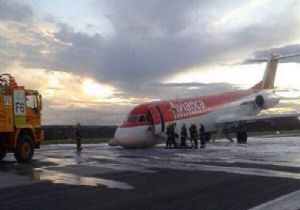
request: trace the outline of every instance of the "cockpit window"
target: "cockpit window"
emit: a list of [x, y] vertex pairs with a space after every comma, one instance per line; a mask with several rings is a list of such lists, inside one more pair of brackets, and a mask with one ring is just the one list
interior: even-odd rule
[[139, 117], [139, 115], [128, 115], [127, 120], [125, 121], [130, 122], [138, 121]]
[[128, 115], [126, 121], [127, 122], [137, 122], [135, 121], [144, 122], [148, 122], [149, 120], [148, 116], [146, 115]]

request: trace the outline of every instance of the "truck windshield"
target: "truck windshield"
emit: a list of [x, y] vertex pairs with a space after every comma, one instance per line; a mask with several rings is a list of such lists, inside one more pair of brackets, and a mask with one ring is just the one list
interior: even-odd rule
[[36, 108], [37, 107], [37, 103], [36, 96], [34, 95], [26, 95], [26, 103], [27, 107], [28, 107], [32, 109]]

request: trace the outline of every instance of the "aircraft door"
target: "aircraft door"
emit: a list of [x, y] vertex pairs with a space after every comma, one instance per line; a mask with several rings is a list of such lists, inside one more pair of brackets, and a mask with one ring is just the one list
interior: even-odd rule
[[156, 107], [151, 107], [150, 106], [149, 111], [151, 115], [153, 126], [153, 132], [156, 136], [157, 135], [163, 132], [162, 129], [162, 121], [159, 111]]

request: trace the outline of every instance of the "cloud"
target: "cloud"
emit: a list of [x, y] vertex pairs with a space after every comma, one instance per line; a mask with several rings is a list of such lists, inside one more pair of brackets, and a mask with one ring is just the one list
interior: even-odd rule
[[187, 82], [183, 83], [153, 83], [153, 85], [163, 87], [187, 87], [200, 88], [210, 86], [212, 86], [217, 87], [215, 86], [224, 87], [228, 87], [232, 88], [232, 85], [230, 85], [227, 83], [213, 83], [215, 82], [209, 83], [192, 82], [187, 83]]
[[[92, 78], [97, 83], [111, 86], [115, 91], [112, 97], [119, 100], [114, 104], [122, 104], [126, 98], [131, 98], [131, 104], [158, 98], [184, 97], [218, 92], [238, 87], [225, 83], [210, 85], [192, 83], [164, 84], [168, 80], [177, 74], [188, 74], [190, 69], [196, 68], [200, 71], [213, 64], [220, 63], [227, 63], [239, 60], [243, 60], [254, 53], [255, 58], [273, 51], [277, 51], [283, 54], [299, 50], [300, 21], [298, 15], [300, 7], [299, 1], [291, 0], [280, 2], [275, 5], [272, 1], [264, 1], [258, 4], [253, 0], [233, 1], [235, 0], [199, 1], [193, 0], [188, 2], [179, 0], [168, 0], [164, 1], [156, 0], [149, 1], [127, 0], [95, 1], [92, 7], [91, 14], [101, 14], [97, 16], [90, 16], [94, 18], [105, 16], [112, 29], [110, 34], [105, 36], [99, 33], [88, 33], [84, 31], [76, 31], [66, 22], [64, 23], [54, 15], [48, 15], [40, 20], [29, 6], [20, 1], [10, 1], [0, 0], [0, 68], [10, 70], [12, 65], [17, 64], [31, 71], [35, 69], [43, 69], [45, 73], [54, 71], [67, 72], [78, 76], [78, 80], [86, 78]], [[48, 103], [53, 112], [64, 104], [56, 98]], [[81, 109], [75, 105], [84, 104], [85, 95], [73, 101], [74, 109]], [[94, 101], [88, 101], [85, 108], [92, 110], [94, 106], [106, 106]], [[62, 89], [49, 87], [48, 91], [58, 91]], [[101, 113], [95, 109], [94, 112]]]
[[[222, 1], [213, 2], [209, 1], [192, 1], [188, 3], [179, 0], [173, 1], [147, 1], [125, 0], [123, 1], [99, 1], [107, 7], [106, 16], [115, 30], [110, 37], [104, 37], [100, 34], [91, 34], [75, 31], [66, 24], [51, 20], [52, 25], [56, 23], [55, 30], [49, 30], [48, 34], [42, 33], [38, 27], [33, 24], [30, 28], [16, 25], [17, 31], [31, 38], [31, 42], [5, 46], [18, 57], [6, 59], [16, 59], [28, 68], [39, 68], [72, 72], [78, 74], [91, 76], [102, 82], [108, 83], [133, 94], [140, 86], [155, 82], [163, 82], [175, 74], [197, 67], [201, 68], [212, 63], [223, 62], [241, 59], [262, 48], [268, 48], [294, 39], [299, 32], [298, 28], [299, 22], [297, 9], [300, 5], [292, 1], [283, 8], [276, 8], [276, 16], [266, 9], [270, 6], [270, 2], [265, 1], [260, 8], [255, 8], [254, 13], [258, 11], [263, 21], [232, 28], [226, 26], [211, 28], [214, 22], [229, 12], [231, 25], [239, 24], [233, 12], [236, 6], [233, 0], [226, 4]], [[245, 2], [254, 2], [245, 0], [238, 4], [242, 9]], [[218, 8], [218, 15], [214, 12], [216, 7]], [[244, 16], [249, 17], [248, 13]]]
[[[276, 13], [267, 10], [271, 3], [267, 1], [261, 8], [254, 12], [260, 13], [262, 20], [236, 28], [226, 28], [221, 27], [212, 29], [211, 25], [214, 21], [204, 18], [204, 14], [210, 17], [215, 17], [213, 8], [225, 5], [218, 2], [213, 4], [208, 1], [201, 2], [193, 1], [188, 4], [183, 1], [163, 1], [139, 1], [129, 0], [125, 1], [110, 1], [105, 4], [108, 8], [107, 16], [116, 31], [110, 38], [104, 38], [100, 35], [90, 35], [83, 33], [75, 32], [70, 28], [63, 26], [54, 37], [70, 44], [53, 56], [56, 69], [66, 69], [76, 72], [86, 72], [94, 76], [101, 81], [106, 81], [132, 92], [142, 85], [153, 82], [161, 82], [173, 75], [194, 67], [200, 67], [214, 62], [227, 61], [238, 59], [242, 59], [257, 50], [283, 44], [294, 40], [299, 32], [296, 26], [300, 24], [297, 18], [299, 5], [293, 0], [283, 8], [276, 8]], [[203, 18], [201, 28], [194, 31], [190, 31], [195, 21], [194, 17]], [[230, 9], [219, 7], [219, 13], [225, 13]], [[233, 24], [237, 17], [231, 17]], [[209, 7], [210, 11], [204, 11]]]
[[22, 4], [23, 2], [21, 3], [17, 0], [0, 0], [0, 20], [7, 20], [20, 21], [22, 22], [27, 20], [33, 17], [34, 14], [32, 8], [29, 6]]
[[[79, 120], [85, 124], [116, 124], [121, 122], [126, 112], [141, 101], [137, 99], [125, 97], [120, 93], [115, 90], [108, 85], [96, 82], [93, 78], [83, 77], [67, 72], [55, 71], [47, 71], [43, 69], [24, 69], [19, 66], [15, 66], [15, 68], [8, 71], [10, 73], [14, 76], [18, 85], [24, 86], [27, 88], [39, 90], [43, 97], [43, 124], [67, 123], [72, 124]], [[6, 72], [0, 70], [1, 74]]]
[[[197, 10], [202, 3], [196, 0], [191, 0], [188, 4], [180, 0], [172, 0], [160, 1], [156, 0], [152, 1], [143, 1], [133, 0], [119, 1], [114, 0], [110, 1], [104, 1], [108, 9], [108, 14], [107, 16], [114, 26], [117, 32], [127, 33], [123, 35], [145, 36], [149, 37], [154, 36], [159, 36], [163, 34], [168, 34], [173, 35], [177, 33], [181, 32], [187, 28], [191, 23], [191, 17]], [[206, 0], [201, 2], [207, 2]]]
[[[100, 109], [81, 108], [77, 107], [65, 109], [55, 109], [51, 108], [50, 101], [44, 100], [43, 116], [42, 121], [43, 119], [43, 124], [58, 125], [56, 124], [65, 125], [76, 124], [74, 123], [78, 122], [85, 125], [97, 125], [101, 124], [110, 125], [115, 125], [121, 123], [124, 118], [126, 113], [130, 110], [131, 106], [124, 106], [116, 104], [112, 105], [113, 104], [107, 105], [102, 105]], [[111, 107], [114, 106], [114, 110], [112, 113]]]
[[[178, 98], [182, 98], [198, 96], [205, 95], [214, 94], [234, 89], [238, 89], [240, 87], [227, 83], [200, 83], [196, 82], [186, 83], [179, 83], [174, 82], [170, 83], [153, 83], [141, 86], [140, 86], [136, 92], [134, 92], [136, 97], [141, 100], [139, 102], [145, 102], [153, 100]], [[123, 96], [124, 97], [128, 96], [126, 92]]]

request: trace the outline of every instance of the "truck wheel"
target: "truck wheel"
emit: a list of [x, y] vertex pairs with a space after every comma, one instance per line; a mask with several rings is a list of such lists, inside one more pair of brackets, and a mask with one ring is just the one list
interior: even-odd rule
[[6, 155], [7, 151], [6, 149], [0, 147], [0, 161], [3, 160]]
[[22, 162], [26, 162], [31, 160], [33, 156], [34, 152], [34, 147], [32, 143], [33, 141], [32, 137], [31, 137], [27, 135], [23, 135], [18, 141], [16, 151], [15, 149], [14, 155], [17, 160], [17, 161]]

